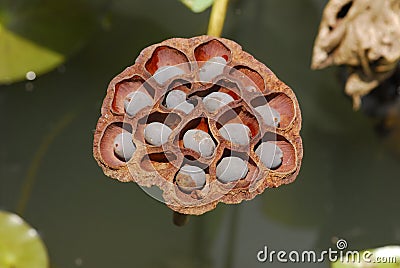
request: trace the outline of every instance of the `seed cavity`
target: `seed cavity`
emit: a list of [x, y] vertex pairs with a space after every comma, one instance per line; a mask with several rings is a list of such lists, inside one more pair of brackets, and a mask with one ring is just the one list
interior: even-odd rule
[[141, 110], [146, 107], [154, 105], [153, 104], [153, 100], [150, 96], [143, 92], [139, 91], [129, 93], [125, 98], [124, 101], [124, 107], [125, 111], [129, 116], [133, 116], [135, 115]]
[[232, 182], [245, 178], [248, 172], [248, 167], [246, 162], [240, 158], [238, 157], [226, 157], [221, 160], [221, 161], [217, 166], [216, 171], [216, 175], [218, 180], [224, 183]]
[[208, 112], [213, 113], [215, 112], [222, 107], [228, 104], [229, 103], [234, 101], [233, 97], [226, 93], [222, 92], [213, 92], [205, 97], [203, 100], [204, 105]]
[[194, 109], [194, 105], [186, 101], [186, 93], [180, 90], [173, 90], [167, 95], [166, 100], [166, 104], [167, 108], [172, 109], [176, 109], [182, 111], [187, 114], [188, 114]]
[[248, 145], [250, 142], [250, 129], [246, 125], [238, 123], [232, 123], [224, 125], [221, 129], [220, 127], [219, 131], [220, 133], [223, 138], [235, 144], [244, 145]]
[[189, 194], [193, 191], [195, 190], [199, 190], [204, 187], [204, 186], [206, 182], [206, 175], [204, 171], [204, 170], [197, 166], [185, 165], [180, 170], [176, 176], [176, 182], [180, 190], [184, 192]]
[[276, 128], [277, 127], [279, 126], [281, 120], [279, 112], [268, 105], [264, 105], [262, 106], [256, 107], [255, 109], [261, 116], [265, 124]]
[[205, 62], [204, 65], [200, 68], [199, 72], [199, 76], [200, 82], [206, 82], [206, 83], [210, 82], [216, 77], [222, 74], [227, 62], [224, 57], [214, 57]]
[[255, 152], [259, 157], [262, 162], [267, 168], [271, 169], [275, 169], [279, 167], [282, 163], [283, 155], [283, 153], [279, 146], [278, 147], [275, 143], [267, 141], [269, 142], [264, 142], [259, 145]]
[[209, 157], [213, 155], [214, 153], [215, 147], [216, 147], [214, 142], [210, 135], [206, 132], [201, 130], [195, 129], [191, 129], [186, 132], [183, 137], [183, 143], [185, 148], [188, 148], [193, 150], [201, 154], [201, 156], [205, 157]]
[[154, 122], [147, 125], [144, 130], [144, 136], [146, 141], [150, 144], [156, 146], [160, 146], [164, 144], [168, 141], [169, 136], [171, 135], [172, 131], [167, 125], [158, 122]]
[[184, 73], [186, 72], [182, 69], [178, 67], [174, 66], [164, 66], [157, 69], [158, 70], [154, 73], [153, 77], [159, 85], [163, 85], [164, 84], [169, 80], [174, 77], [182, 75], [186, 74]]
[[132, 140], [132, 134], [128, 132], [122, 132], [115, 137], [113, 146], [114, 152], [118, 157], [119, 158], [125, 161], [129, 161], [136, 150], [136, 147]]

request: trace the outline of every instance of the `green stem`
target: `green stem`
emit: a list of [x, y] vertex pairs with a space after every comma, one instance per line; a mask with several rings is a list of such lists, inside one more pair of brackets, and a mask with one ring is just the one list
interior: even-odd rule
[[221, 35], [224, 24], [227, 9], [229, 0], [214, 0], [214, 1], [211, 12], [207, 34], [211, 36], [220, 37]]

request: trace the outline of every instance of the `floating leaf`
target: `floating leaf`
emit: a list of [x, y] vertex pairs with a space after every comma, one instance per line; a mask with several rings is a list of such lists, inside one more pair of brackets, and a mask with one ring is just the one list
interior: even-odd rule
[[199, 13], [204, 11], [208, 8], [213, 4], [214, 0], [179, 0], [194, 12], [197, 13]]
[[362, 251], [357, 254], [346, 254], [350, 257], [348, 259], [344, 258], [344, 260], [335, 262], [331, 264], [331, 268], [396, 268], [400, 267], [400, 246], [388, 246], [384, 247], [374, 249]]
[[[0, 84], [6, 84], [22, 80], [26, 78], [33, 79], [38, 75], [48, 72], [63, 62], [68, 55], [80, 48], [84, 41], [94, 28], [95, 23], [95, 14], [88, 4], [83, 0], [38, 1], [38, 0], [17, 0], [0, 3]], [[32, 74], [29, 78], [28, 72]]]
[[45, 247], [36, 230], [27, 224], [22, 218], [15, 214], [3, 211], [0, 211], [0, 267], [5, 268], [44, 268], [49, 267], [48, 255]]

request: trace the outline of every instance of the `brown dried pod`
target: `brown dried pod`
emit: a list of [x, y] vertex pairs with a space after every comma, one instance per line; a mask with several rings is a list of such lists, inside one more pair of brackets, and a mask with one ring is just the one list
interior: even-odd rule
[[133, 181], [144, 187], [156, 186], [162, 190], [162, 200], [179, 215], [184, 214], [198, 215], [214, 209], [219, 202], [232, 204], [251, 199], [268, 188], [277, 187], [294, 181], [300, 169], [303, 154], [302, 141], [300, 136], [301, 116], [299, 105], [293, 91], [276, 77], [266, 66], [247, 53], [236, 43], [227, 39], [204, 36], [189, 39], [173, 38], [146, 48], [141, 52], [134, 65], [127, 68], [110, 82], [94, 135], [93, 154], [106, 175], [123, 182]]
[[325, 8], [320, 26], [318, 35], [315, 42], [312, 63], [312, 69], [321, 69], [331, 65], [345, 65], [350, 66], [350, 73], [346, 83], [345, 90], [347, 94], [353, 98], [353, 104], [355, 109], [359, 108], [361, 104], [361, 98], [375, 88], [383, 81], [392, 75], [397, 64], [400, 58], [400, 5], [398, 0], [330, 0]]

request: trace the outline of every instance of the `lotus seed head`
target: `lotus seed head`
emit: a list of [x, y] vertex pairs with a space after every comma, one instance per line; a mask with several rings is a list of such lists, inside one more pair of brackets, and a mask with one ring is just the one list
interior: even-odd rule
[[282, 164], [283, 154], [283, 153], [279, 146], [278, 147], [275, 143], [267, 141], [269, 142], [264, 142], [259, 145], [255, 152], [259, 157], [262, 162], [266, 167], [270, 169], [274, 169], [278, 167]]
[[215, 144], [213, 140], [209, 134], [201, 130], [195, 129], [191, 129], [186, 132], [183, 137], [183, 143], [185, 148], [188, 148], [193, 150], [201, 154], [201, 156], [205, 157], [209, 157], [213, 155], [214, 153], [215, 148]]
[[132, 92], [127, 95], [124, 101], [124, 105], [125, 111], [129, 116], [133, 116], [139, 112], [142, 109], [148, 106], [152, 106], [153, 104], [153, 99], [147, 94], [143, 92], [139, 91], [134, 91], [136, 92]]
[[178, 186], [182, 191], [186, 193], [190, 193], [194, 190], [198, 190], [204, 187], [204, 186], [206, 182], [206, 175], [204, 171], [204, 170], [199, 167], [190, 165], [186, 165], [181, 168], [176, 177], [176, 182]]
[[145, 140], [150, 144], [156, 146], [160, 146], [166, 143], [172, 131], [169, 127], [164, 124], [157, 122], [152, 122], [145, 127], [144, 134]]
[[224, 183], [232, 182], [245, 178], [248, 172], [248, 167], [246, 162], [240, 158], [236, 157], [226, 157], [221, 160], [221, 161], [217, 166], [216, 171], [216, 175], [218, 180]]
[[261, 116], [266, 125], [268, 125], [274, 127], [278, 127], [280, 123], [280, 116], [279, 112], [274, 109], [268, 105], [263, 105], [265, 106], [260, 106], [255, 108], [255, 109]]
[[244, 145], [248, 145], [250, 142], [250, 131], [249, 127], [243, 124], [235, 123], [230, 123], [232, 124], [227, 124], [220, 128], [219, 131], [222, 137], [227, 140], [230, 141], [235, 144]]
[[178, 67], [174, 66], [164, 66], [157, 69], [158, 70], [154, 73], [153, 77], [159, 85], [163, 85], [166, 82], [172, 78], [178, 76], [186, 74], [184, 73], [186, 72], [182, 69]]
[[234, 101], [233, 97], [226, 93], [222, 92], [213, 92], [205, 97], [203, 100], [206, 109], [211, 113], [213, 113], [222, 107], [228, 104], [229, 103]]
[[204, 64], [199, 71], [199, 76], [200, 82], [210, 82], [216, 77], [222, 74], [227, 62], [223, 57], [214, 57], [205, 62]]
[[114, 142], [113, 149], [114, 147], [114, 153], [121, 159], [126, 160], [124, 161], [129, 161], [136, 150], [136, 147], [132, 140], [132, 134], [126, 131], [119, 134], [115, 137]]

